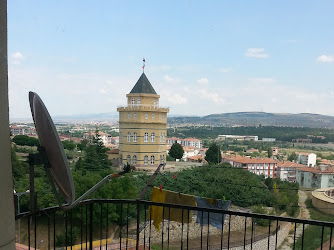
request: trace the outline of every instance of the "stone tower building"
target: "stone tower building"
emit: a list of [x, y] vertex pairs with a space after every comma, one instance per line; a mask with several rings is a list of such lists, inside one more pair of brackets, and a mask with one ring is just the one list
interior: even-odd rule
[[167, 113], [169, 112], [169, 108], [159, 107], [159, 99], [160, 97], [155, 91], [145, 74], [143, 73], [129, 94], [126, 95], [127, 99], [127, 106], [118, 107], [117, 111], [119, 112], [119, 153], [120, 163], [123, 164], [129, 163], [139, 169], [156, 167], [161, 163], [166, 163], [166, 157]]

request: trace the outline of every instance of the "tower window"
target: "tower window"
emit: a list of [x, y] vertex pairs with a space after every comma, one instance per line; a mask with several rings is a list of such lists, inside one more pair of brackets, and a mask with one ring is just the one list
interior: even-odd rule
[[148, 156], [146, 154], [144, 157], [144, 165], [148, 165]]
[[155, 158], [152, 154], [151, 159], [151, 165], [154, 165], [155, 159]]
[[133, 142], [137, 142], [137, 134], [138, 133], [134, 132], [133, 137]]
[[155, 114], [153, 112], [152, 116], [152, 120], [156, 119], [155, 118]]
[[127, 142], [131, 142], [131, 134], [132, 133], [128, 132], [127, 137]]
[[155, 133], [151, 133], [151, 142], [155, 142]]
[[145, 132], [144, 137], [144, 142], [148, 142], [148, 134], [149, 133]]
[[134, 107], [135, 105], [135, 98], [132, 97], [131, 100], [131, 107]]
[[147, 121], [148, 117], [148, 113], [145, 113], [145, 118]]
[[141, 106], [141, 100], [139, 96], [137, 99], [137, 105], [140, 106]]
[[153, 103], [154, 108], [156, 105], [156, 100], [154, 98]]
[[136, 155], [133, 155], [133, 165], [136, 165], [137, 159]]

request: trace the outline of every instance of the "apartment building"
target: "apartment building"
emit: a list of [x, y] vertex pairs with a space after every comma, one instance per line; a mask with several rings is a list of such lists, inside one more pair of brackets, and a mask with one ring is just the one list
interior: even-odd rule
[[233, 167], [246, 169], [250, 172], [259, 175], [264, 175], [267, 179], [268, 177], [272, 178], [275, 178], [276, 176], [277, 162], [274, 160], [270, 158], [261, 158], [249, 157], [245, 157], [238, 155], [229, 155], [223, 154], [222, 158], [222, 162], [226, 162], [230, 163]]

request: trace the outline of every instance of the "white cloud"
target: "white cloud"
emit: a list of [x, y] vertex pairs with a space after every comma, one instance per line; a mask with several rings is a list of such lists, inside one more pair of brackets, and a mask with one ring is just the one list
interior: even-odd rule
[[177, 80], [175, 79], [174, 78], [169, 76], [170, 75], [165, 75], [164, 78], [165, 81], [169, 83], [174, 82]]
[[187, 98], [176, 93], [177, 94], [168, 95], [167, 99], [170, 103], [175, 104], [183, 104], [187, 103]]
[[225, 68], [221, 68], [220, 67], [219, 72], [224, 73], [228, 73], [232, 71], [232, 68], [228, 67], [223, 67]]
[[213, 92], [210, 92], [206, 89], [200, 89], [198, 92], [199, 98], [202, 99], [212, 102], [216, 104], [225, 103], [225, 99], [216, 92], [218, 91], [214, 90]]
[[317, 60], [318, 62], [325, 63], [330, 63], [334, 62], [334, 56], [328, 55], [322, 55], [318, 57]]
[[11, 54], [11, 60], [13, 61], [10, 61], [14, 64], [20, 64], [24, 57], [23, 56], [21, 52], [17, 51], [17, 52]]
[[246, 57], [258, 58], [262, 58], [262, 59], [270, 57], [268, 56], [270, 55], [264, 52], [264, 48], [248, 48], [248, 49], [245, 54]]
[[257, 84], [270, 84], [275, 82], [275, 79], [274, 78], [266, 77], [258, 77], [256, 78], [251, 78], [247, 79], [249, 80], [249, 82]]
[[203, 85], [208, 85], [209, 81], [207, 78], [203, 77], [197, 80], [198, 84]]
[[99, 92], [102, 94], [106, 94], [107, 92], [107, 90], [103, 89], [99, 89]]

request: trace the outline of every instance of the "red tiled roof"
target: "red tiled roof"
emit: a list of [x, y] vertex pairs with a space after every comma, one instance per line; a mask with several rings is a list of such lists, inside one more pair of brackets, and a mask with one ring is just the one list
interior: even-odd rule
[[301, 164], [300, 164], [289, 161], [279, 161], [277, 164], [278, 167], [283, 167], [298, 168], [303, 168], [306, 166]]
[[269, 158], [259, 158], [249, 157], [245, 157], [238, 155], [229, 155], [223, 154], [223, 159], [240, 163], [252, 164], [255, 163], [275, 163], [277, 162], [273, 159]]
[[113, 149], [108, 151], [107, 150], [107, 154], [119, 154], [119, 149]]

